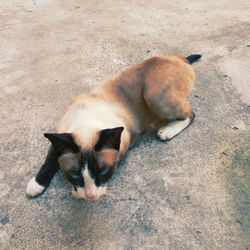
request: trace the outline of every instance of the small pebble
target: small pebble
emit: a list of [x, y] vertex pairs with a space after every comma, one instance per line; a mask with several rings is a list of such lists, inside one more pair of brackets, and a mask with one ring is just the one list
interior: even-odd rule
[[232, 128], [235, 130], [239, 130], [246, 131], [247, 129], [246, 125], [245, 125], [244, 121], [240, 120], [236, 120], [234, 124], [232, 124]]
[[0, 221], [2, 225], [6, 225], [5, 224], [9, 223], [9, 218], [7, 217], [5, 217], [0, 220]]
[[240, 224], [241, 225], [242, 225], [241, 221], [238, 219], [235, 221]]

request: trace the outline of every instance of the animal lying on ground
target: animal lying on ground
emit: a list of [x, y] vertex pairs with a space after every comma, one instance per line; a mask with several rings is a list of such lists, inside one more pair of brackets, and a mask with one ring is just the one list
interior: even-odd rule
[[173, 56], [152, 57], [137, 64], [119, 73], [99, 86], [89, 93], [76, 97], [58, 125], [56, 133], [47, 133], [43, 135], [50, 140], [51, 145], [45, 161], [35, 178], [31, 179], [27, 186], [26, 193], [32, 197], [40, 195], [48, 186], [56, 172], [60, 168], [68, 181], [74, 186], [73, 195], [89, 200], [95, 200], [106, 193], [106, 184], [113, 174], [119, 161], [124, 155], [130, 146], [143, 132], [155, 128], [159, 128], [157, 134], [161, 140], [169, 140], [191, 124], [195, 116], [187, 98], [193, 87], [195, 78], [195, 74], [190, 64], [202, 56], [195, 54], [187, 57]]

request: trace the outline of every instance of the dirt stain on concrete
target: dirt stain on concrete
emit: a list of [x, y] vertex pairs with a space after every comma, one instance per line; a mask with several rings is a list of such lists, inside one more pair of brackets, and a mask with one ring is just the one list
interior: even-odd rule
[[235, 200], [235, 205], [238, 215], [236, 221], [240, 226], [242, 230], [243, 234], [243, 238], [247, 241], [247, 248], [245, 249], [250, 249], [250, 170], [250, 144], [246, 142], [250, 142], [250, 137], [248, 137], [245, 143], [242, 144], [235, 152], [234, 158], [233, 158], [231, 166], [228, 170], [228, 179], [230, 188], [229, 188]]

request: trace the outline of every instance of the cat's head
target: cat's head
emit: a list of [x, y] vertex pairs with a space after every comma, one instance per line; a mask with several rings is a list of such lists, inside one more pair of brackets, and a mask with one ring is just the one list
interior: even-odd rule
[[61, 169], [66, 178], [74, 187], [74, 193], [79, 197], [90, 200], [95, 200], [106, 193], [106, 184], [113, 174], [119, 159], [119, 153], [121, 138], [121, 134], [123, 130], [123, 127], [102, 130], [98, 132], [97, 139], [92, 148], [88, 149], [83, 148], [77, 144], [73, 134], [67, 133], [60, 134], [54, 133], [49, 133], [43, 135], [50, 140], [58, 156], [58, 161]]

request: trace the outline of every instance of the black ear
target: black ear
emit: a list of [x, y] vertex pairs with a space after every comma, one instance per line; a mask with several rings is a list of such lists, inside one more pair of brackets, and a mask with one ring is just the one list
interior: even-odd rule
[[71, 134], [69, 133], [63, 133], [59, 134], [55, 133], [45, 133], [44, 136], [49, 139], [57, 152], [57, 153], [61, 154], [66, 149], [68, 149], [76, 153], [79, 152], [79, 148], [77, 144], [75, 143], [73, 138]]
[[122, 127], [118, 127], [116, 128], [101, 130], [99, 139], [97, 143], [94, 148], [95, 151], [100, 151], [101, 149], [106, 148], [115, 149], [119, 151], [120, 147], [121, 138], [121, 134], [124, 128]]

